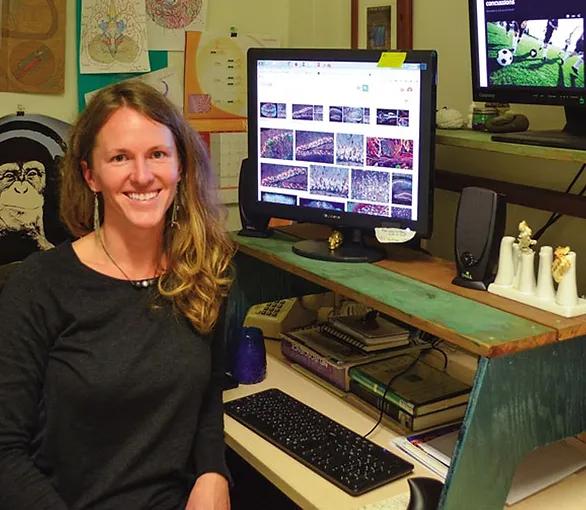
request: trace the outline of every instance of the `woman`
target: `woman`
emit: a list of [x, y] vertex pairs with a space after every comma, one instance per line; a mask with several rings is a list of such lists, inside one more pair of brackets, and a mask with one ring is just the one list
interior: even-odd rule
[[233, 247], [223, 230], [221, 211], [215, 203], [212, 177], [204, 146], [176, 109], [160, 93], [138, 81], [113, 85], [99, 92], [81, 115], [73, 131], [61, 178], [61, 217], [78, 240], [29, 257], [6, 285], [0, 300], [0, 510], [49, 509], [229, 509], [227, 471], [224, 458], [223, 415], [221, 395], [222, 343], [212, 335], [231, 282], [230, 267]]

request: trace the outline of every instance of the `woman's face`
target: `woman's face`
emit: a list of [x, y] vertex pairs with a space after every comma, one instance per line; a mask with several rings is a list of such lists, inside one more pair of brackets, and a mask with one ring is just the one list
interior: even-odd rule
[[163, 230], [166, 212], [173, 202], [180, 175], [179, 160], [173, 135], [168, 127], [149, 118], [128, 107], [122, 107], [114, 112], [98, 133], [92, 156], [92, 168], [88, 162], [82, 162], [83, 175], [91, 190], [102, 193], [104, 204], [104, 225], [117, 228], [123, 231], [140, 230]]

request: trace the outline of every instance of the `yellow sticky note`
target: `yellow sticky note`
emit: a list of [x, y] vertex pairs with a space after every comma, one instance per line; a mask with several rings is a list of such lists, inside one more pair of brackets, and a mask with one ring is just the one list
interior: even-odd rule
[[382, 52], [379, 60], [376, 67], [401, 67], [404, 62], [406, 58], [407, 54], [406, 52]]

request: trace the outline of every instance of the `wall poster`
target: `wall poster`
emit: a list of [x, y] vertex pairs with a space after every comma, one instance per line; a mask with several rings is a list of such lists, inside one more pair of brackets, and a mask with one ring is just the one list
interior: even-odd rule
[[66, 0], [0, 0], [0, 91], [7, 92], [48, 94], [59, 94], [64, 93]]
[[147, 46], [146, 15], [144, 0], [83, 0], [81, 14], [80, 57], [80, 74], [103, 73], [140, 72], [150, 71]]
[[208, 0], [176, 0], [171, 2], [167, 0], [146, 0], [148, 40], [149, 50], [185, 51], [185, 31], [204, 31], [206, 26], [206, 19]]

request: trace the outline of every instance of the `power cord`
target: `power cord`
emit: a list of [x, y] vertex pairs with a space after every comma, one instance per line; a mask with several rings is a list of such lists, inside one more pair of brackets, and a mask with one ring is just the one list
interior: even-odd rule
[[[553, 212], [549, 218], [541, 228], [537, 230], [533, 237], [534, 240], [538, 240], [548, 228], [560, 219], [563, 215], [561, 213]], [[584, 171], [586, 167], [586, 163], [583, 163], [577, 173], [565, 191], [566, 194], [570, 192], [572, 188]], [[585, 184], [578, 194], [579, 196], [583, 195], [586, 191], [586, 186]]]
[[[423, 351], [421, 349], [411, 363], [402, 370], [392, 376], [386, 385], [383, 395], [380, 399], [379, 415], [377, 421], [370, 431], [363, 435], [364, 438], [368, 437], [380, 424], [384, 415], [384, 404], [386, 396], [393, 383], [399, 376], [403, 375], [413, 367], [419, 359]], [[431, 349], [439, 352], [443, 357], [444, 361], [443, 370], [447, 370], [448, 361], [448, 357], [445, 351], [444, 351], [437, 346], [443, 342], [441, 338], [426, 332], [420, 331], [420, 339], [429, 342], [431, 345]]]
[[388, 392], [393, 383], [396, 379], [410, 370], [418, 361], [421, 355], [421, 349], [415, 358], [402, 370], [393, 375], [390, 379], [386, 385], [383, 395], [380, 399], [380, 403], [381, 402], [379, 411], [380, 411], [378, 419], [374, 426], [366, 433], [361, 437], [366, 438], [381, 424], [384, 413], [384, 403]]

